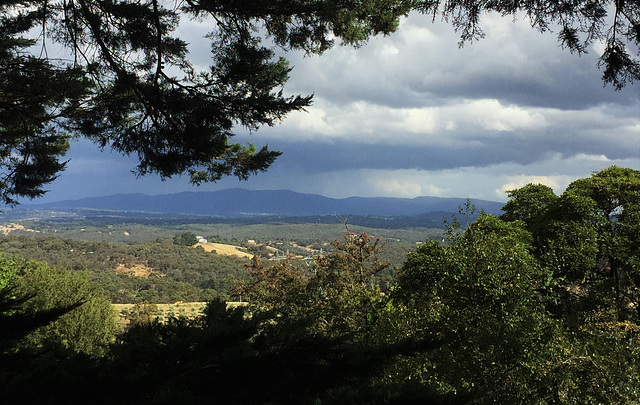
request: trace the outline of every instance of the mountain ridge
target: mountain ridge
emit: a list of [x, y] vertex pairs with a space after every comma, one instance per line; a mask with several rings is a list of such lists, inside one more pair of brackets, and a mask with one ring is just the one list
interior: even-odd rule
[[[139, 193], [94, 197], [46, 203], [30, 203], [21, 205], [27, 209], [57, 209], [61, 210], [80, 209], [90, 209], [135, 212], [183, 214], [199, 215], [229, 218], [251, 216], [273, 215], [290, 216], [347, 215], [413, 216], [433, 212], [458, 212], [458, 208], [466, 203], [467, 199], [461, 198], [423, 196], [412, 198], [390, 197], [357, 197], [333, 198], [314, 194], [300, 193], [289, 190], [251, 190], [239, 188], [230, 188], [216, 191], [188, 191], [170, 194], [150, 195]], [[503, 203], [478, 199], [470, 199], [477, 209], [499, 215]]]

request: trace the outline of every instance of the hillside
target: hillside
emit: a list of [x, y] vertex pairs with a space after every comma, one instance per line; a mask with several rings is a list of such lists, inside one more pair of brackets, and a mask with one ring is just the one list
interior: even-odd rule
[[[232, 218], [247, 217], [283, 216], [288, 217], [324, 216], [329, 215], [394, 216], [398, 217], [415, 216], [433, 212], [452, 213], [458, 212], [458, 207], [464, 205], [466, 198], [417, 197], [413, 198], [367, 197], [353, 197], [338, 199], [311, 194], [305, 194], [284, 190], [272, 191], [268, 190], [258, 191], [239, 189], [226, 189], [213, 192], [188, 192], [160, 195], [128, 194], [70, 200], [51, 203], [33, 203], [25, 204], [18, 209], [27, 210], [31, 209], [68, 211], [81, 209], [146, 213], [160, 213]], [[490, 213], [499, 214], [503, 203], [472, 199], [472, 203], [478, 208]]]
[[231, 255], [209, 253], [202, 249], [175, 245], [169, 240], [158, 240], [153, 242], [130, 244], [103, 242], [92, 242], [48, 236], [21, 235], [0, 236], [0, 252], [7, 256], [41, 261], [57, 267], [82, 272], [89, 279], [101, 287], [108, 298], [114, 303], [128, 303], [146, 301], [153, 303], [169, 303], [179, 301], [205, 301], [217, 298], [228, 300], [231, 287], [235, 280], [241, 280], [246, 274], [243, 264], [247, 264], [249, 259]]

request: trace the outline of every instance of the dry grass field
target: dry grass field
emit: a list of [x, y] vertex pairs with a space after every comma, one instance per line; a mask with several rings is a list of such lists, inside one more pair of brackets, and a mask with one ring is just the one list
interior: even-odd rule
[[215, 253], [223, 255], [232, 255], [242, 257], [252, 258], [253, 254], [248, 253], [245, 251], [240, 250], [238, 246], [229, 245], [217, 243], [205, 242], [207, 243], [197, 243], [194, 247], [200, 246], [207, 252], [215, 251]]
[[0, 234], [7, 235], [14, 231], [19, 230], [30, 232], [40, 232], [32, 229], [26, 228], [23, 225], [10, 223], [11, 224], [0, 225]]

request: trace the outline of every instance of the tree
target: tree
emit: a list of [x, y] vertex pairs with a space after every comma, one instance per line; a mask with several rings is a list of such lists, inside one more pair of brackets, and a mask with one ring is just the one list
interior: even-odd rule
[[71, 302], [64, 305], [54, 306], [47, 308], [41, 308], [36, 311], [26, 312], [22, 310], [35, 294], [29, 292], [19, 291], [19, 272], [21, 267], [17, 260], [8, 258], [1, 254], [0, 256], [0, 357], [13, 352], [17, 344], [26, 336], [42, 326], [46, 325], [83, 304], [83, 301]]
[[532, 226], [532, 221], [540, 217], [558, 198], [551, 188], [545, 185], [539, 184], [529, 184], [519, 189], [506, 191], [509, 198], [507, 203], [502, 209], [504, 213], [501, 218], [508, 221], [523, 220], [527, 225]]
[[[36, 197], [44, 193], [43, 185], [53, 180], [66, 164], [61, 160], [72, 137], [83, 136], [95, 142], [98, 146], [138, 157], [137, 174], [157, 173], [163, 178], [186, 173], [194, 184], [218, 180], [231, 174], [243, 180], [259, 171], [266, 170], [279, 154], [266, 148], [229, 142], [237, 126], [253, 131], [265, 125], [273, 125], [290, 113], [311, 105], [311, 96], [284, 96], [282, 88], [291, 71], [285, 58], [276, 58], [273, 48], [263, 45], [261, 37], [264, 33], [285, 50], [295, 49], [321, 54], [338, 38], [347, 44], [359, 45], [371, 35], [389, 33], [396, 29], [399, 18], [410, 11], [412, 2], [408, 0], [368, 0], [364, 2], [327, 1], [323, 2], [280, 1], [257, 2], [190, 0], [182, 2], [163, 0], [136, 1], [84, 0], [11, 0], [0, 3], [0, 163], [4, 170], [0, 178], [0, 197], [5, 204], [16, 204], [16, 197]], [[212, 63], [208, 70], [197, 70], [188, 58], [187, 42], [173, 35], [182, 17], [200, 21], [210, 28]], [[50, 56], [48, 47], [66, 50], [66, 57], [60, 59]], [[33, 53], [32, 46], [41, 47]]]
[[174, 236], [173, 240], [174, 244], [182, 246], [192, 246], [198, 243], [197, 235], [191, 232], [186, 232], [179, 235]]
[[537, 255], [546, 267], [553, 268], [558, 284], [558, 292], [565, 296], [561, 301], [565, 304], [572, 301], [569, 297], [592, 309], [606, 307], [613, 311], [619, 319], [639, 320], [637, 309], [640, 302], [640, 296], [637, 288], [640, 278], [637, 267], [639, 259], [640, 239], [638, 235], [640, 224], [640, 171], [613, 166], [593, 174], [590, 178], [579, 179], [571, 183], [562, 195], [557, 197], [549, 190], [544, 192], [545, 198], [537, 198], [541, 193], [532, 193], [532, 189], [545, 187], [529, 185], [511, 192], [512, 198], [503, 209], [507, 212], [501, 217], [506, 220], [523, 219], [523, 212], [533, 213], [525, 219], [536, 241]]
[[131, 326], [138, 325], [149, 325], [155, 322], [157, 318], [158, 312], [158, 308], [156, 304], [151, 304], [145, 301], [136, 303], [127, 317]]
[[[458, 403], [448, 400], [454, 397], [440, 398], [430, 384], [404, 380], [404, 376], [392, 371], [399, 356], [428, 350], [433, 347], [431, 339], [407, 337], [405, 331], [389, 326], [396, 323], [396, 312], [388, 308], [389, 296], [382, 293], [374, 281], [374, 275], [390, 265], [380, 259], [381, 241], [365, 233], [359, 234], [348, 232], [343, 235], [343, 240], [334, 242], [335, 252], [317, 258], [311, 269], [298, 270], [293, 259], [268, 266], [261, 263], [256, 256], [249, 268], [250, 281], [239, 283], [236, 289], [248, 302], [247, 309], [257, 327], [251, 343], [259, 355], [270, 358], [269, 363], [280, 370], [278, 381], [267, 384], [280, 386], [284, 380], [288, 398], [277, 403], [406, 403], [411, 400], [420, 403]], [[262, 377], [260, 383], [265, 383], [267, 377]], [[292, 374], [282, 370], [296, 370]]]
[[637, 294], [634, 277], [637, 260], [637, 200], [640, 195], [638, 171], [611, 167], [570, 185], [560, 197], [544, 186], [530, 185], [511, 191], [502, 219], [483, 214], [463, 232], [451, 229], [444, 244], [433, 241], [421, 245], [416, 252], [408, 255], [391, 298], [398, 325], [397, 336], [427, 336], [440, 343], [437, 348], [399, 360], [395, 370], [406, 378], [434, 382], [444, 392], [467, 393], [472, 403], [634, 403], [639, 400], [638, 343], [640, 329], [634, 300]]
[[550, 275], [549, 288], [541, 292], [549, 315], [558, 322], [561, 332], [554, 344], [561, 350], [548, 360], [552, 368], [548, 371], [556, 382], [556, 402], [605, 403], [637, 403], [640, 384], [637, 377], [638, 334], [640, 330], [638, 308], [639, 291], [638, 258], [640, 243], [638, 235], [640, 208], [640, 171], [613, 166], [570, 184], [562, 195], [554, 198], [547, 192], [547, 204], [533, 198], [522, 198], [538, 187], [530, 185], [511, 193], [520, 201], [507, 204], [503, 219], [512, 220], [515, 206], [519, 206], [519, 212], [536, 212], [535, 216], [525, 220], [534, 240], [534, 253], [538, 262]]
[[31, 332], [19, 343], [19, 348], [38, 352], [71, 353], [100, 357], [106, 353], [108, 347], [115, 339], [117, 328], [115, 321], [115, 313], [108, 299], [100, 294], [99, 290], [82, 276], [69, 273], [63, 270], [36, 261], [22, 261], [17, 264], [19, 271], [15, 289], [17, 294], [30, 297], [16, 311], [17, 316], [51, 312], [58, 314], [53, 321]]
[[371, 339], [379, 313], [388, 299], [381, 292], [379, 286], [374, 283], [374, 275], [388, 267], [389, 263], [381, 261], [379, 257], [380, 241], [366, 234], [345, 233], [342, 241], [334, 241], [335, 252], [325, 256], [317, 257], [310, 270], [301, 271], [292, 259], [265, 267], [256, 256], [250, 266], [246, 266], [251, 280], [239, 282], [236, 287], [236, 293], [248, 301], [250, 310], [268, 315], [277, 320], [277, 327], [289, 327], [288, 323], [292, 324], [296, 331], [304, 335], [318, 335], [333, 338], [339, 337], [360, 340]]
[[25, 50], [36, 42], [18, 35], [22, 30], [29, 29], [29, 25], [17, 16], [13, 20], [7, 15], [12, 9], [11, 2], [4, 2], [0, 7], [0, 91], [0, 166], [4, 169], [0, 173], [0, 201], [4, 204], [13, 204], [17, 202], [14, 197], [25, 197], [33, 198], [44, 194], [43, 185], [54, 180], [59, 172], [64, 169], [66, 162], [60, 161], [68, 149], [69, 135], [60, 128], [56, 128], [55, 123], [59, 118], [66, 117], [70, 119], [75, 117], [83, 98], [89, 90], [89, 82], [82, 77], [80, 70], [74, 67], [59, 67], [44, 58], [39, 58], [29, 55]]
[[381, 240], [365, 233], [357, 234], [347, 231], [343, 236], [343, 240], [334, 242], [335, 252], [317, 258], [314, 272], [308, 287], [314, 293], [314, 300], [318, 305], [315, 312], [322, 326], [317, 332], [327, 333], [331, 336], [351, 336], [357, 341], [373, 339], [379, 315], [389, 299], [380, 292], [380, 286], [375, 283], [374, 277], [390, 266], [390, 263], [379, 259], [383, 244]]
[[545, 393], [536, 392], [545, 388], [540, 378], [544, 375], [549, 338], [555, 333], [555, 327], [538, 295], [548, 286], [548, 272], [540, 266], [531, 252], [531, 235], [518, 223], [506, 223], [491, 215], [482, 214], [458, 237], [449, 239], [445, 246], [433, 240], [420, 246], [416, 252], [409, 254], [399, 275], [398, 284], [392, 295], [395, 304], [412, 318], [398, 333], [413, 336], [429, 336], [440, 343], [439, 347], [407, 361], [413, 368], [408, 376], [436, 383], [444, 392], [467, 393], [478, 403], [536, 403]]
[[[9, 287], [0, 287], [0, 381], [0, 395], [7, 404], [50, 402], [52, 397], [61, 395], [56, 391], [69, 393], [76, 384], [88, 388], [92, 381], [83, 377], [89, 375], [96, 379], [96, 364], [104, 358], [116, 336], [115, 314], [109, 301], [100, 295], [87, 280], [59, 269], [38, 262], [9, 259], [0, 255], [0, 278], [6, 279], [6, 274], [12, 274]], [[87, 398], [91, 389], [85, 391], [79, 396]], [[38, 390], [30, 389], [37, 384]]]

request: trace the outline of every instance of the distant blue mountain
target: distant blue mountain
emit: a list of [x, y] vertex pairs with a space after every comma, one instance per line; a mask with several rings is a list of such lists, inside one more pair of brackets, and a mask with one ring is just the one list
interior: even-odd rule
[[[133, 212], [184, 214], [232, 218], [238, 217], [272, 215], [290, 216], [344, 215], [414, 216], [432, 212], [442, 212], [457, 213], [459, 207], [465, 205], [466, 199], [458, 198], [423, 197], [409, 198], [374, 197], [353, 197], [338, 199], [311, 194], [306, 194], [285, 190], [266, 190], [258, 191], [242, 189], [227, 189], [213, 192], [186, 192], [152, 196], [141, 194], [124, 194], [47, 203], [23, 204], [23, 208], [64, 210], [87, 209]], [[471, 201], [478, 210], [482, 209], [488, 213], [499, 214], [503, 203], [472, 199]]]

